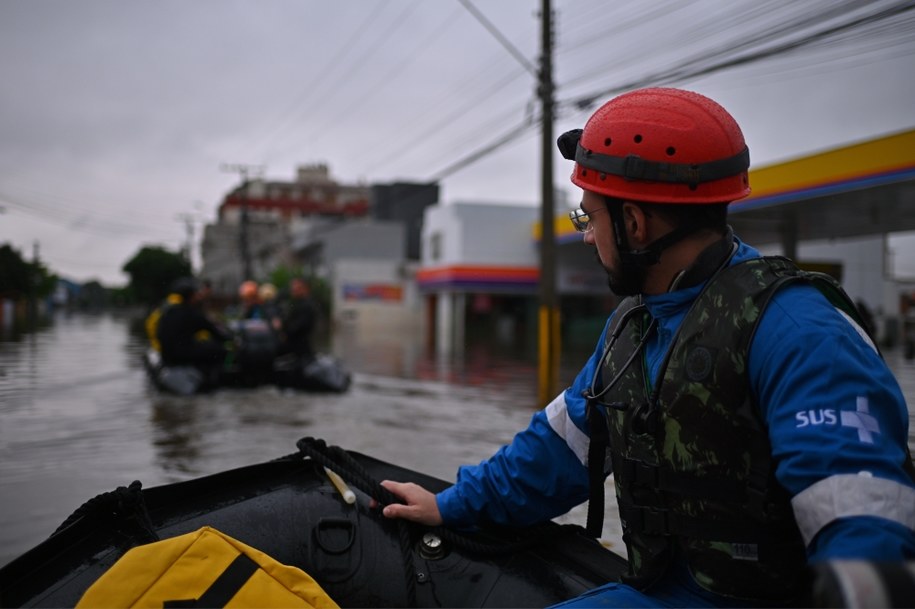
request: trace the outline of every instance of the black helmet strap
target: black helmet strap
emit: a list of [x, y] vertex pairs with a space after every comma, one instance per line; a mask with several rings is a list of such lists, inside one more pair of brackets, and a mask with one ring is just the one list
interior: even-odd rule
[[[631, 250], [626, 232], [623, 210], [623, 201], [610, 197], [604, 197], [613, 226], [616, 245], [621, 264], [620, 275], [620, 281], [614, 283], [613, 291], [621, 296], [640, 294], [643, 287], [647, 267], [657, 264], [660, 260], [661, 252], [695, 232], [701, 227], [699, 223], [681, 225], [653, 242], [643, 249], [637, 250]], [[631, 204], [639, 205], [638, 201]]]
[[696, 185], [737, 175], [747, 170], [750, 164], [748, 147], [730, 157], [696, 164], [669, 163], [646, 160], [634, 154], [621, 157], [596, 153], [583, 147], [580, 142], [583, 130], [575, 129], [562, 134], [557, 141], [558, 148], [564, 158], [575, 161], [578, 165], [601, 173], [620, 176], [628, 180], [635, 180]]

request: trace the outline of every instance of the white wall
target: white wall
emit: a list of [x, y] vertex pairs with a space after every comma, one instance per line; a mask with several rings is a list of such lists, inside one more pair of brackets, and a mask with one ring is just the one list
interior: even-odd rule
[[[894, 281], [890, 278], [886, 267], [885, 240], [883, 236], [861, 238], [803, 242], [798, 243], [797, 258], [798, 262], [840, 264], [843, 270], [842, 283], [845, 290], [853, 300], [863, 300], [873, 312], [880, 310], [887, 315], [899, 315], [899, 304]], [[780, 247], [762, 249], [765, 254], [780, 254]]]
[[[460, 264], [475, 265], [530, 266], [538, 264], [538, 253], [532, 238], [532, 227], [539, 218], [539, 209], [535, 206], [488, 203], [457, 202], [431, 206], [424, 211], [422, 265], [426, 267], [436, 267]], [[433, 235], [439, 235], [439, 258], [433, 258]]]
[[[362, 331], [370, 332], [383, 331], [419, 331], [422, 327], [422, 318], [419, 300], [411, 268], [402, 261], [361, 258], [349, 258], [336, 261], [332, 268], [333, 302], [333, 316], [336, 324], [358, 327]], [[402, 297], [401, 301], [367, 300], [347, 300], [344, 293], [346, 286], [371, 286], [374, 285], [400, 286]]]

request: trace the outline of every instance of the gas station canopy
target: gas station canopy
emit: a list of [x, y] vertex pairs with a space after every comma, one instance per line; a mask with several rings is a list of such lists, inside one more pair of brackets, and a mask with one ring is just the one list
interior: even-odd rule
[[804, 241], [865, 236], [915, 230], [915, 129], [902, 132], [765, 167], [750, 170], [751, 196], [730, 206], [729, 218], [735, 232], [748, 242], [760, 245], [781, 243], [787, 251], [793, 251], [798, 241]]

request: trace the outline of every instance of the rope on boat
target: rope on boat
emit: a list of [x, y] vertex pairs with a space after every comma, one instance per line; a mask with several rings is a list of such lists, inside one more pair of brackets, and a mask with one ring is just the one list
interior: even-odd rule
[[[385, 505], [397, 501], [396, 497], [373, 480], [366, 470], [348, 453], [340, 447], [329, 446], [322, 440], [309, 437], [300, 439], [296, 445], [302, 455], [310, 458], [344, 478], [351, 484]], [[409, 605], [416, 608], [417, 604], [415, 575], [416, 571], [411, 544], [410, 523], [399, 518], [397, 523], [400, 546], [405, 568], [405, 579]]]
[[107, 515], [110, 520], [126, 523], [131, 523], [139, 534], [136, 540], [140, 543], [147, 543], [160, 540], [151, 521], [142, 493], [140, 481], [134, 481], [127, 487], [121, 486], [114, 490], [102, 493], [90, 499], [72, 513], [54, 532], [52, 536], [58, 533], [80, 519], [94, 514]]

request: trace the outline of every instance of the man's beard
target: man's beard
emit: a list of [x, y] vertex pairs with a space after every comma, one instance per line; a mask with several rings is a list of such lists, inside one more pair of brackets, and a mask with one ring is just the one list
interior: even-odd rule
[[595, 256], [607, 275], [607, 282], [610, 289], [615, 295], [622, 297], [637, 295], [641, 292], [644, 277], [638, 268], [631, 265], [623, 265], [617, 255], [616, 260], [617, 266], [619, 270], [615, 271], [603, 265], [599, 254], [595, 248]]

